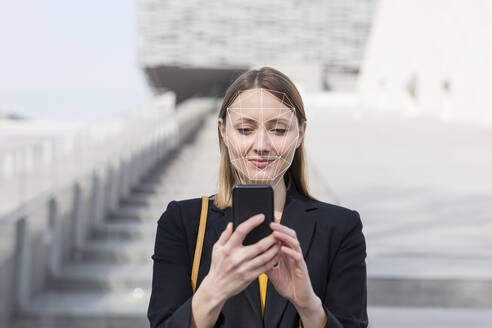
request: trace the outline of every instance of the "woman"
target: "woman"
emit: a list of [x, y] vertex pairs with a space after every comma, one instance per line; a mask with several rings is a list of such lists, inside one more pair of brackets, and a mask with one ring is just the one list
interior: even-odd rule
[[[306, 129], [306, 119], [300, 94], [289, 78], [275, 69], [265, 67], [258, 70], [250, 70], [236, 79], [226, 92], [218, 117], [218, 134], [221, 158], [217, 193], [210, 196], [208, 216], [196, 291], [193, 295], [190, 279], [202, 200], [198, 198], [170, 202], [158, 222], [155, 246], [152, 291], [148, 312], [151, 327], [299, 327], [368, 327], [366, 298], [366, 249], [361, 220], [357, 211], [315, 200], [307, 189], [303, 141]], [[269, 223], [273, 233], [252, 245], [242, 246], [243, 238], [265, 218], [261, 215], [254, 215], [233, 230], [231, 188], [236, 183], [270, 183], [274, 190], [274, 214], [277, 222]]]

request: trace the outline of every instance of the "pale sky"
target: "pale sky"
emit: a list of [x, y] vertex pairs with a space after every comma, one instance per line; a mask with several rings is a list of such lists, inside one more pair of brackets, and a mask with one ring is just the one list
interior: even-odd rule
[[69, 1], [53, 0], [39, 1], [13, 0], [0, 2], [0, 112], [13, 112], [33, 118], [94, 120], [106, 117], [136, 107], [150, 97], [150, 93], [137, 62], [136, 53], [136, 10], [137, 0], [88, 1]]

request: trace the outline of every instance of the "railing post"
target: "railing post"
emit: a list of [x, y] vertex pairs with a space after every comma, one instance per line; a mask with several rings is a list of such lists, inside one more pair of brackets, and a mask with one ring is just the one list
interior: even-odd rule
[[114, 211], [117, 208], [119, 200], [119, 184], [120, 182], [118, 178], [117, 169], [116, 169], [112, 166], [110, 166], [108, 170], [108, 184], [107, 188], [108, 192], [107, 201], [107, 211], [110, 212]]
[[84, 207], [82, 203], [83, 201], [83, 192], [81, 187], [79, 183], [76, 183], [74, 188], [73, 211], [72, 213], [73, 217], [73, 235], [74, 247], [76, 251], [76, 255], [79, 249], [83, 246], [85, 239], [85, 222]]
[[131, 164], [132, 154], [130, 151], [124, 160], [122, 167], [122, 173], [123, 181], [121, 193], [122, 198], [123, 198], [127, 197], [131, 188]]
[[101, 179], [97, 172], [94, 172], [92, 179], [92, 200], [91, 204], [92, 210], [91, 208], [92, 213], [91, 217], [92, 221], [91, 223], [97, 226], [101, 224], [104, 218], [104, 211], [105, 195], [102, 186]]
[[140, 153], [140, 149], [136, 149], [135, 151], [134, 149], [132, 156], [130, 160], [130, 181], [129, 188], [131, 191], [131, 187], [135, 185], [138, 181], [138, 165]]
[[146, 172], [150, 167], [152, 167], [156, 164], [157, 160], [160, 156], [158, 147], [159, 141], [159, 136], [158, 136], [154, 138], [152, 142], [147, 149], [145, 156], [146, 158], [146, 164], [145, 168]]
[[61, 226], [58, 215], [58, 205], [56, 199], [53, 198], [49, 200], [48, 212], [49, 234], [51, 238], [50, 242], [49, 253], [49, 272], [51, 276], [58, 276], [61, 266], [61, 251], [60, 247], [61, 243]]
[[26, 309], [29, 303], [31, 288], [30, 283], [31, 249], [28, 221], [26, 217], [23, 217], [17, 221], [16, 228], [16, 260], [17, 258], [15, 271], [16, 271], [15, 305], [18, 310], [22, 310]]
[[126, 196], [126, 193], [128, 181], [128, 173], [127, 175], [128, 167], [128, 162], [125, 158], [121, 158], [119, 168], [119, 179], [118, 190], [119, 198], [122, 198]]

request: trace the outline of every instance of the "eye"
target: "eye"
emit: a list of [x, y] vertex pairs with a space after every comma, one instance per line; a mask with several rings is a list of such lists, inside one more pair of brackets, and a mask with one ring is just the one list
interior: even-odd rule
[[249, 128], [238, 128], [237, 130], [242, 134], [249, 134], [251, 131], [251, 129]]
[[287, 130], [285, 129], [273, 129], [274, 132], [280, 135], [281, 135], [285, 134]]

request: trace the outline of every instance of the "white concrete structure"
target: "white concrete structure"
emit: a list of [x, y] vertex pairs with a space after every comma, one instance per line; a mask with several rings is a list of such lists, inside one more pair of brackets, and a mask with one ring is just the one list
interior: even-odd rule
[[34, 120], [19, 121], [11, 120], [0, 120], [0, 192], [2, 196], [0, 200], [0, 217], [7, 212], [15, 209], [20, 205], [45, 192], [51, 191], [71, 182], [86, 173], [110, 162], [116, 162], [121, 158], [128, 159], [147, 145], [162, 139], [171, 140], [171, 136], [176, 134], [177, 126], [176, 118], [174, 114], [175, 102], [174, 94], [168, 93], [155, 99], [146, 106], [130, 112], [126, 115], [95, 123], [65, 122]]
[[492, 94], [489, 89], [492, 84], [492, 66], [490, 62], [492, 55], [492, 1], [486, 0], [467, 1], [459, 0], [435, 0], [431, 1], [419, 0], [381, 0], [377, 7], [359, 82], [360, 99], [363, 106], [383, 111], [398, 111], [410, 116], [419, 115], [427, 115], [436, 116], [446, 120], [452, 119], [488, 125], [492, 124]]
[[314, 90], [321, 89], [330, 72], [358, 72], [363, 56], [366, 40], [369, 33], [374, 0], [340, 0], [304, 1], [286, 0], [264, 1], [212, 0], [206, 1], [196, 0], [182, 1], [138, 0], [138, 54], [139, 62], [154, 90], [170, 89], [177, 93], [179, 99], [190, 96], [191, 90], [202, 92], [212, 84], [221, 89], [241, 71], [256, 66], [272, 66], [283, 71], [297, 83]]
[[139, 0], [139, 58], [142, 66], [174, 65], [179, 66], [230, 68], [242, 67], [267, 62], [315, 63], [357, 69], [362, 58], [363, 47], [369, 31], [373, 0], [336, 0], [301, 2], [292, 0], [286, 1], [241, 1], [235, 0], [221, 1]]
[[[182, 103], [176, 111], [174, 94], [168, 93], [157, 97], [149, 104], [124, 116], [95, 124], [76, 126], [45, 125], [41, 123], [0, 121], [0, 327], [6, 326], [14, 314], [24, 319], [34, 316], [19, 327], [87, 327], [87, 322], [77, 325], [73, 316], [78, 313], [86, 320], [99, 319], [103, 321], [95, 326], [140, 327], [145, 320], [143, 311], [138, 312], [137, 323], [129, 319], [134, 314], [135, 300], [144, 301], [141, 289], [136, 288], [123, 295], [109, 288], [113, 275], [107, 275], [122, 268], [110, 261], [112, 241], [94, 237], [112, 219], [115, 224], [108, 230], [121, 228], [122, 206], [135, 187], [151, 169], [173, 159], [176, 149], [197, 133], [205, 117], [217, 107], [215, 98]], [[142, 258], [149, 262], [152, 246], [151, 236], [145, 242]], [[103, 264], [82, 262], [88, 259], [103, 260]], [[159, 203], [154, 221], [162, 211], [163, 204]], [[58, 322], [62, 315], [68, 316], [68, 323]], [[112, 323], [112, 319], [125, 321], [125, 325]], [[109, 249], [109, 254], [106, 258], [98, 256]], [[101, 280], [108, 288], [101, 290]], [[99, 281], [91, 285], [91, 277]], [[122, 320], [117, 314], [125, 313]]]

